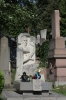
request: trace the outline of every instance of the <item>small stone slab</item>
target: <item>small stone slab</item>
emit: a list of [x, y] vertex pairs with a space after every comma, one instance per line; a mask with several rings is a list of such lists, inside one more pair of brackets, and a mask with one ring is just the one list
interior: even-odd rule
[[33, 91], [42, 91], [42, 84], [40, 79], [35, 80], [37, 79], [33, 79]]

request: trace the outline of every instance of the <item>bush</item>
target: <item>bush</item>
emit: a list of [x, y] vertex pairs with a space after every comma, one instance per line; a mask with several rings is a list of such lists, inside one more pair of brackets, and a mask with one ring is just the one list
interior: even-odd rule
[[0, 95], [4, 87], [4, 84], [5, 82], [3, 73], [0, 71]]
[[38, 45], [36, 48], [36, 56], [39, 57], [42, 63], [41, 65], [42, 67], [46, 67], [46, 62], [48, 62], [48, 58], [47, 60], [48, 56], [49, 46], [49, 41], [44, 42], [42, 45]]

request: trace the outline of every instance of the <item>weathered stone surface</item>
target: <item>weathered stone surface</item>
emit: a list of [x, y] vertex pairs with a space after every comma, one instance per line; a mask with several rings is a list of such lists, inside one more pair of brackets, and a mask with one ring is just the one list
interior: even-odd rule
[[[52, 16], [52, 38], [49, 43], [50, 43], [49, 47], [48, 58], [48, 75], [47, 75], [49, 79], [55, 82], [56, 84], [58, 80], [60, 84], [62, 80], [63, 83], [60, 85], [65, 84], [64, 81], [66, 80], [65, 76], [66, 78], [66, 55], [65, 42], [64, 38], [60, 36], [60, 15], [59, 17], [60, 13], [59, 15], [59, 10], [54, 10]], [[51, 75], [50, 70], [50, 62], [52, 65], [52, 69], [53, 73]]]
[[42, 90], [52, 90], [52, 82], [43, 82], [42, 80]]
[[53, 14], [52, 15], [52, 38], [59, 37], [60, 37], [60, 21], [59, 10], [54, 10]]
[[15, 92], [11, 91], [3, 91], [2, 93], [2, 97], [6, 100], [23, 100], [22, 96], [21, 96]]
[[20, 78], [24, 71], [25, 73], [26, 71], [27, 75], [33, 75], [34, 70], [36, 69], [35, 58], [35, 37], [31, 36], [27, 33], [22, 33], [18, 36], [17, 43], [17, 59], [16, 64], [17, 68], [16, 69], [16, 73], [15, 80], [20, 80]]
[[41, 100], [38, 98], [27, 98], [24, 100]]
[[33, 83], [31, 82], [25, 82], [15, 81], [14, 83], [14, 87], [19, 90], [22, 91], [30, 91], [31, 90], [32, 92], [33, 88]]
[[[21, 82], [21, 81], [16, 81], [14, 82], [14, 86], [17, 89], [22, 91], [24, 90], [29, 92], [30, 90], [33, 91], [34, 90], [34, 91], [39, 91], [39, 90], [52, 90], [52, 83], [51, 82], [44, 82], [44, 81], [41, 81], [38, 79], [38, 80], [35, 80], [31, 82]], [[37, 87], [35, 87], [35, 84], [36, 84]], [[36, 83], [34, 83], [35, 81]], [[39, 82], [38, 84], [37, 82]], [[33, 83], [34, 83], [34, 84]], [[38, 86], [37, 86], [38, 85]]]
[[33, 82], [33, 91], [42, 91], [42, 83], [40, 79], [36, 79], [38, 80], [34, 79]]
[[64, 85], [66, 85], [66, 81], [55, 81], [55, 86]]
[[27, 94], [23, 95], [17, 93], [13, 91], [3, 91], [2, 93], [2, 97], [6, 99], [4, 100], [66, 100], [66, 97], [60, 94], [52, 92], [52, 94], [48, 95], [49, 96], [39, 95], [31, 95]]
[[0, 70], [3, 72], [5, 80], [5, 85], [10, 85], [11, 83], [11, 75], [10, 62], [9, 63], [10, 59], [10, 50], [8, 44], [8, 38], [6, 38], [5, 36], [1, 38], [0, 41]]

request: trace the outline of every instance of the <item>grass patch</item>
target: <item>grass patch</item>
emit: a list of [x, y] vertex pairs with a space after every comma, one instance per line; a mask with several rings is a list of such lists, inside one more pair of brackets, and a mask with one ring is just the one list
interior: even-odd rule
[[4, 100], [1, 95], [0, 93], [0, 100]]
[[48, 82], [52, 82], [52, 91], [63, 95], [66, 96], [66, 85], [59, 85], [57, 88], [54, 83], [54, 82], [48, 79], [49, 80], [45, 80]]
[[61, 86], [61, 85], [57, 87], [52, 88], [54, 89], [52, 90], [57, 93], [59, 93], [66, 96], [66, 85]]

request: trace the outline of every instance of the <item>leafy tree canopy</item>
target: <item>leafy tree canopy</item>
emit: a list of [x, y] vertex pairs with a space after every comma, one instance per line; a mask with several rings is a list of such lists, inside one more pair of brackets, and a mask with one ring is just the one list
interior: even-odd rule
[[[37, 35], [35, 34], [41, 31], [39, 30], [46, 29], [48, 30], [47, 37], [48, 38], [51, 31], [52, 30], [51, 25], [51, 15], [54, 9], [55, 10], [59, 10], [60, 12], [60, 16], [61, 18], [60, 23], [61, 21], [60, 26], [60, 31], [62, 36], [66, 36], [66, 7], [65, 3], [66, 5], [66, 0], [0, 0], [0, 30], [4, 30], [5, 35], [6, 34], [10, 34], [14, 37], [23, 32], [26, 32], [26, 28], [29, 27], [30, 27], [31, 31], [30, 34], [33, 35]], [[41, 55], [40, 57], [41, 59], [48, 58], [45, 56], [42, 58], [43, 52], [44, 49], [45, 51], [46, 45], [45, 47], [43, 46], [41, 48]], [[42, 44], [44, 45], [46, 44]]]
[[36, 13], [35, 12], [37, 8], [36, 5], [32, 4], [31, 5], [32, 6], [30, 10], [30, 5], [28, 11], [26, 8], [26, 7], [23, 6], [18, 3], [17, 4], [15, 3], [16, 4], [12, 3], [14, 2], [10, 3], [12, 1], [10, 0], [11, 1], [5, 0], [5, 3], [4, 0], [0, 2], [0, 16], [1, 14], [0, 19], [0, 30], [5, 30], [3, 31], [7, 34], [10, 34], [14, 36], [17, 36], [19, 33], [24, 32], [25, 32], [27, 27], [30, 27], [33, 31], [33, 33], [35, 33], [35, 29], [38, 22], [38, 18]]

